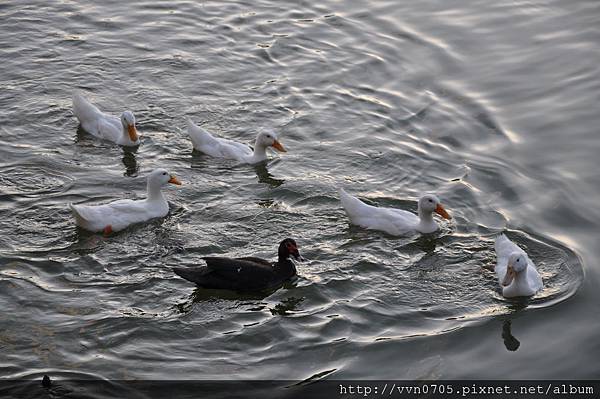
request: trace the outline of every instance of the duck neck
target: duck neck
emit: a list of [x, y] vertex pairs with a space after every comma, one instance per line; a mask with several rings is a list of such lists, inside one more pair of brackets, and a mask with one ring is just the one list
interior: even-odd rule
[[123, 136], [126, 140], [131, 141], [130, 138], [128, 131], [128, 126], [122, 123], [122, 132]]
[[293, 262], [289, 257], [285, 257], [279, 256], [277, 263], [275, 264], [275, 268], [279, 274], [285, 275], [283, 276], [287, 278], [294, 276], [296, 274], [296, 270], [295, 266]]
[[418, 211], [419, 219], [420, 217], [421, 221], [428, 222], [432, 222], [433, 220], [433, 216], [432, 212], [428, 212], [423, 210], [419, 207]]
[[433, 217], [432, 212], [428, 212], [423, 210], [419, 207], [418, 212], [420, 221], [419, 222], [419, 231], [423, 233], [429, 233], [433, 232], [437, 229], [437, 225]]
[[513, 284], [518, 287], [524, 287], [522, 288], [528, 287], [527, 276], [527, 271], [526, 269], [518, 273], [516, 273]]
[[159, 201], [164, 202], [166, 201], [162, 193], [160, 185], [152, 184], [149, 181], [147, 184], [147, 197], [149, 201]]
[[267, 156], [266, 147], [258, 142], [258, 139], [257, 139], [254, 146], [253, 157], [255, 162], [259, 162], [267, 159]]

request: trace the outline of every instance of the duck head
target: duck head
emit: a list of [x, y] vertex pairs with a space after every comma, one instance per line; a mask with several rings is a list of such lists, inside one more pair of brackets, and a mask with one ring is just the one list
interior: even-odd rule
[[167, 170], [162, 168], [158, 168], [151, 172], [148, 176], [148, 187], [160, 187], [164, 186], [169, 183], [177, 185], [183, 184], [174, 175], [170, 174]]
[[123, 126], [123, 130], [129, 137], [131, 141], [136, 142], [139, 137], [135, 124], [136, 123], [134, 115], [131, 111], [126, 111], [121, 114], [120, 120]]
[[506, 275], [502, 283], [503, 287], [509, 286], [516, 277], [516, 276], [526, 270], [527, 266], [527, 261], [524, 255], [518, 252], [514, 252], [509, 256]]
[[431, 194], [426, 194], [420, 198], [418, 204], [419, 214], [426, 214], [430, 215], [434, 212], [438, 214], [443, 218], [449, 220], [451, 219], [451, 217], [442, 205], [439, 199], [435, 195]]
[[298, 261], [304, 261], [304, 258], [300, 255], [297, 244], [292, 238], [287, 238], [281, 242], [278, 249], [278, 256], [280, 260], [285, 260], [291, 257]]
[[287, 152], [287, 151], [278, 140], [277, 135], [272, 132], [262, 132], [257, 135], [256, 142], [256, 147], [261, 147], [263, 148], [272, 147], [280, 152]]

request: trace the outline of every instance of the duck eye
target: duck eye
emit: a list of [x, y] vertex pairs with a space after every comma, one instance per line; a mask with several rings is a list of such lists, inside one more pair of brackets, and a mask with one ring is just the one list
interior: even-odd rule
[[432, 199], [428, 199], [429, 202], [433, 202], [433, 200]]
[[163, 172], [163, 175], [167, 175], [167, 173], [165, 172]]

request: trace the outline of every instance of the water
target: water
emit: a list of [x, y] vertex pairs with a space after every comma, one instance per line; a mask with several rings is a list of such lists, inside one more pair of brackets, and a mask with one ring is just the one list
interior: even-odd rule
[[[597, 230], [599, 221], [598, 132], [600, 5], [597, 1], [358, 1], [290, 2], [284, 1], [174, 2], [24, 2], [9, 0], [0, 4], [0, 109], [0, 326], [0, 375], [10, 378], [52, 376], [139, 379], [247, 378], [251, 379], [364, 378], [596, 378], [600, 375], [598, 331], [600, 305]], [[274, 257], [280, 239], [294, 236], [308, 262], [299, 267], [300, 278], [266, 298], [199, 291], [170, 271], [173, 265], [195, 265], [206, 255]], [[143, 197], [146, 173], [158, 166], [167, 168], [185, 182], [183, 187], [167, 189], [171, 212], [166, 218], [128, 229], [109, 238], [76, 229], [66, 204]], [[349, 225], [336, 195], [339, 185], [371, 203], [414, 210], [420, 192], [436, 192], [455, 219], [432, 236], [393, 237]], [[185, 117], [220, 135], [251, 143], [260, 129], [274, 129], [289, 152], [261, 166], [244, 166], [195, 154], [185, 133]], [[531, 253], [545, 280], [545, 289], [532, 300], [503, 300], [490, 266], [494, 264], [493, 236], [502, 230]], [[79, 130], [71, 111], [71, 94], [79, 89], [107, 112], [134, 111], [143, 137], [141, 146], [133, 150], [102, 142]]]

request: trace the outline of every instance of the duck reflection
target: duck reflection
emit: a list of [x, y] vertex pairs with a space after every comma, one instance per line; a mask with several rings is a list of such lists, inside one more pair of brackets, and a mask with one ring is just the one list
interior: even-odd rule
[[195, 303], [197, 302], [210, 301], [215, 299], [232, 300], [262, 300], [273, 293], [269, 291], [260, 292], [244, 293], [229, 290], [215, 289], [209, 289], [198, 287], [193, 292], [190, 297], [191, 302]]
[[512, 313], [504, 320], [502, 328], [502, 338], [505, 346], [507, 350], [512, 351], [516, 351], [520, 346], [520, 341], [513, 336], [511, 329], [512, 321], [515, 317], [515, 315], [519, 313], [527, 307], [530, 301], [530, 298], [524, 297], [518, 297], [514, 298], [511, 298], [510, 302], [508, 306]]
[[267, 162], [263, 162], [261, 163], [253, 165], [260, 183], [265, 183], [273, 187], [278, 187], [282, 185], [285, 181], [284, 179], [280, 179], [276, 178], [268, 171], [267, 166]]
[[421, 235], [416, 238], [406, 238], [402, 239], [399, 246], [395, 248], [395, 249], [404, 253], [409, 253], [416, 256], [420, 256], [421, 262], [429, 262], [427, 261], [435, 262], [443, 260], [438, 258], [442, 255], [436, 254], [435, 251], [439, 241], [437, 236], [430, 234], [424, 234], [426, 235]]
[[[175, 304], [174, 307], [179, 313], [186, 313], [190, 311], [194, 303], [209, 302], [216, 300], [247, 301], [244, 305], [253, 305], [247, 310], [254, 311], [262, 311], [268, 307], [262, 300], [274, 293], [277, 290], [252, 293], [241, 293], [233, 291], [212, 289], [196, 288], [192, 293], [187, 300]], [[290, 297], [283, 300], [272, 307], [267, 308], [273, 316], [284, 316], [288, 314], [299, 310], [299, 305], [304, 301], [304, 297]], [[294, 286], [294, 282], [290, 281], [283, 285], [284, 288], [289, 288]]]
[[418, 248], [423, 252], [427, 254], [434, 254], [438, 241], [439, 236], [432, 234], [423, 234], [418, 237], [414, 242], [414, 246]]
[[512, 320], [504, 320], [502, 328], [502, 337], [505, 346], [508, 351], [516, 351], [520, 346], [520, 341], [512, 335], [511, 326]]
[[289, 297], [285, 299], [273, 307], [269, 309], [273, 316], [279, 315], [280, 316], [284, 316], [291, 312], [297, 311], [300, 303], [304, 301], [304, 298]]
[[126, 169], [124, 175], [130, 177], [134, 177], [138, 175], [139, 170], [139, 166], [136, 157], [136, 153], [139, 147], [123, 147], [123, 156], [122, 161]]
[[200, 169], [209, 166], [209, 164], [208, 159], [211, 158], [200, 152], [194, 149], [193, 149], [191, 153], [191, 156], [190, 165], [192, 169]]
[[265, 304], [260, 301], [270, 295], [272, 292], [246, 293], [239, 293], [234, 291], [210, 289], [206, 289], [198, 287], [192, 292], [187, 300], [175, 304], [174, 307], [178, 312], [183, 314], [188, 312], [191, 310], [194, 303], [210, 302], [215, 300], [250, 301], [250, 305], [255, 305], [253, 309], [258, 310], [264, 310]]
[[83, 141], [87, 138], [88, 134], [85, 131], [80, 124], [78, 124], [76, 133], [75, 142], [76, 143], [80, 143], [78, 142]]

